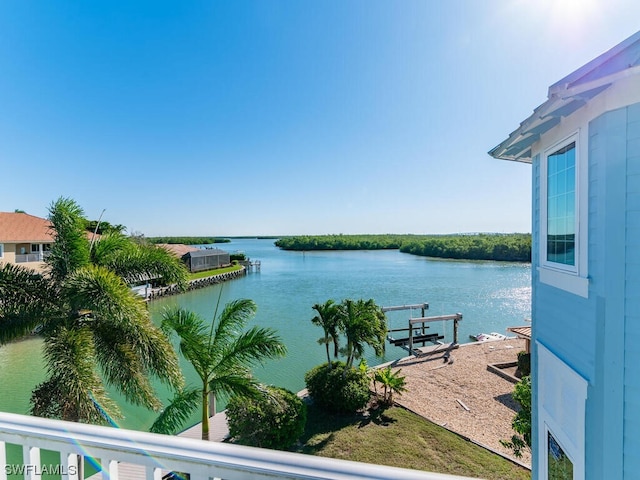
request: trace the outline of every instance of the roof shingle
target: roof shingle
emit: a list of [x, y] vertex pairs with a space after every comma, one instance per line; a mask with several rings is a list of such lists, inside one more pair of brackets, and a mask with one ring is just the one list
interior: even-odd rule
[[24, 213], [0, 212], [0, 243], [52, 243], [54, 240], [51, 229], [51, 223], [45, 219]]

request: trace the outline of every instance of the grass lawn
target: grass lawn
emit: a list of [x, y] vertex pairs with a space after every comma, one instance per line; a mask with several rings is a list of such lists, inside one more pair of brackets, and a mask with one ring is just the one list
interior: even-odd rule
[[294, 450], [301, 453], [442, 473], [489, 479], [530, 479], [531, 475], [529, 471], [458, 436], [402, 408], [394, 407], [384, 410], [378, 410], [369, 417], [361, 415], [339, 416], [329, 415], [309, 405], [307, 426], [300, 443]]
[[202, 272], [189, 273], [188, 277], [188, 281], [195, 280], [215, 275], [239, 270], [243, 267], [240, 265], [233, 265], [233, 266], [211, 270], [201, 271]]

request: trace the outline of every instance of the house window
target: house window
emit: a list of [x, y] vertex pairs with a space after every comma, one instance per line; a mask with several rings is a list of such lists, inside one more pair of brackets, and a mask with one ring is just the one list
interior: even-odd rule
[[577, 229], [576, 204], [576, 141], [572, 142], [554, 151], [547, 156], [547, 201], [546, 244], [546, 262], [557, 264], [563, 268], [574, 270], [576, 266], [576, 233]]
[[573, 463], [554, 436], [549, 430], [547, 433], [547, 478], [550, 480], [571, 480], [574, 478], [573, 471]]
[[0, 244], [0, 258], [3, 258], [4, 254], [4, 246], [1, 242]]
[[582, 145], [578, 131], [569, 137], [545, 150], [540, 155], [539, 228], [538, 234], [539, 244], [539, 263], [538, 270], [540, 282], [586, 298], [589, 293], [589, 281], [587, 273], [587, 250], [588, 246], [584, 240], [587, 236], [588, 211], [586, 207], [588, 200], [588, 179], [584, 158], [581, 158]]

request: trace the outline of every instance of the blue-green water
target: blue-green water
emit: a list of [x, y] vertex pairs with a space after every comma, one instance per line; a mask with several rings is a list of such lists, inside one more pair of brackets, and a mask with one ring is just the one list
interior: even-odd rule
[[[530, 264], [437, 260], [391, 251], [294, 252], [281, 251], [273, 245], [273, 240], [239, 239], [222, 247], [229, 251], [242, 250], [254, 260], [261, 260], [261, 270], [224, 284], [154, 301], [149, 305], [154, 319], [158, 321], [163, 308], [176, 304], [195, 311], [207, 318], [212, 318], [219, 291], [222, 287], [222, 304], [232, 299], [250, 298], [258, 304], [258, 312], [252, 323], [276, 329], [287, 346], [288, 357], [268, 362], [254, 372], [262, 382], [282, 386], [294, 391], [304, 388], [304, 373], [326, 359], [323, 347], [316, 342], [323, 332], [309, 321], [315, 314], [311, 307], [328, 299], [374, 299], [380, 306], [401, 305], [428, 302], [430, 306], [427, 316], [461, 312], [464, 318], [460, 325], [459, 341], [466, 342], [470, 334], [495, 331], [505, 333], [505, 327], [522, 324], [524, 319], [530, 317]], [[38, 338], [0, 347], [0, 410], [27, 414], [30, 392], [45, 376]], [[155, 417], [154, 413], [121, 402], [125, 418], [118, 423], [125, 428], [147, 429]], [[388, 345], [385, 357], [378, 360], [370, 354], [367, 360], [370, 365], [406, 356], [405, 350]], [[406, 311], [388, 313], [390, 328], [405, 327], [410, 313]], [[431, 329], [452, 338], [452, 325], [437, 322]], [[196, 384], [195, 373], [184, 363], [186, 381]], [[161, 395], [166, 399], [171, 395], [160, 386]]]

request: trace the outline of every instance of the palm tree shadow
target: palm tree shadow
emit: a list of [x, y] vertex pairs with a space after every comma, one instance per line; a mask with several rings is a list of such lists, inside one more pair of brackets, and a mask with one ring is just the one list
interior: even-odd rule
[[372, 423], [379, 426], [388, 426], [393, 423], [397, 423], [397, 420], [385, 414], [385, 413], [389, 406], [377, 404], [378, 405], [374, 405], [368, 409], [368, 415], [364, 415], [360, 423], [358, 428], [362, 428]]
[[373, 405], [367, 410], [351, 414], [334, 414], [328, 413], [309, 403], [307, 413], [307, 423], [304, 432], [297, 445], [293, 446], [290, 450], [307, 454], [314, 454], [322, 450], [335, 439], [336, 432], [349, 427], [363, 428], [371, 424], [382, 426], [387, 426], [397, 421], [385, 413], [388, 407], [379, 405]]

